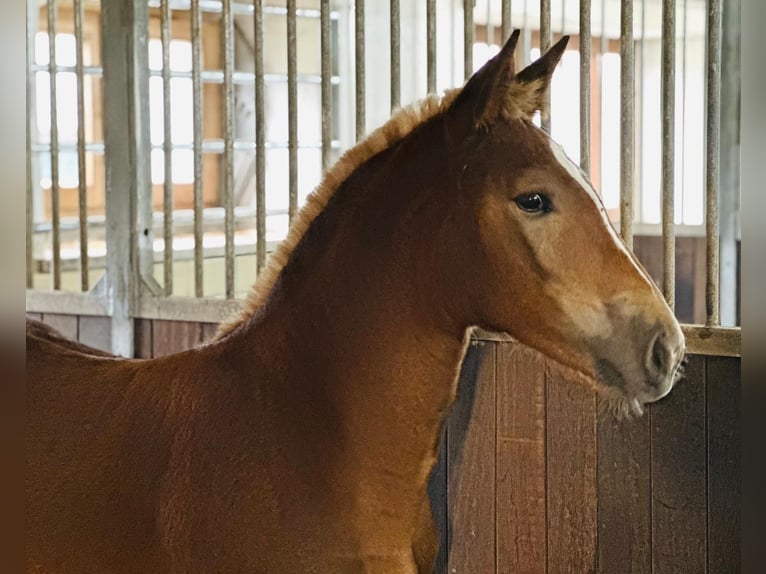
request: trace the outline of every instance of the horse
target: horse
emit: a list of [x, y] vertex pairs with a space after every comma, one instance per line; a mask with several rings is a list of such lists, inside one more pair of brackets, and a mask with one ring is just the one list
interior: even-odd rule
[[601, 392], [617, 413], [640, 414], [643, 405], [660, 399], [673, 388], [686, 347], [680, 326], [654, 283], [615, 231], [587, 177], [533, 120], [538, 112], [545, 117], [551, 77], [568, 43], [565, 36], [532, 64], [517, 72], [513, 58], [520, 31], [515, 31], [502, 49], [461, 87], [406, 107], [349, 151], [323, 177], [243, 305], [209, 343], [178, 354], [146, 360], [111, 357], [66, 344], [32, 324], [27, 334], [27, 567], [29, 572], [85, 573], [431, 573], [439, 544], [427, 495], [427, 482], [436, 458], [440, 427], [455, 395], [459, 370], [473, 327], [504, 332], [562, 365]]

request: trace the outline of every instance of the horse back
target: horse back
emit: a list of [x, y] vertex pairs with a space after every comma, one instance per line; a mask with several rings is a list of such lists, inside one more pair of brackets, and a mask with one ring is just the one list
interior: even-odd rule
[[122, 564], [126, 571], [155, 571], [161, 554], [155, 529], [157, 500], [156, 485], [161, 479], [166, 462], [170, 437], [165, 419], [169, 398], [160, 385], [144, 384], [139, 361], [122, 359], [66, 339], [49, 327], [28, 320], [26, 342], [27, 446], [27, 480], [26, 484], [29, 568], [65, 572], [114, 571], [115, 564]]

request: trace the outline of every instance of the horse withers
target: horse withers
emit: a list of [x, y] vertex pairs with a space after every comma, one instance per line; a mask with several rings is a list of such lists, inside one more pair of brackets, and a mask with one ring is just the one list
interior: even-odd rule
[[519, 32], [460, 89], [404, 109], [350, 151], [326, 175], [256, 283], [242, 312], [222, 327], [214, 342], [179, 354], [146, 361], [105, 356], [62, 342], [33, 324], [27, 338], [27, 546], [29, 571], [73, 573], [109, 572], [430, 573], [438, 545], [426, 490], [443, 418], [455, 395], [457, 376], [472, 326], [502, 331], [554, 359], [603, 392], [618, 413], [636, 413], [671, 390], [685, 349], [680, 327], [654, 284], [615, 232], [598, 197], [584, 175], [531, 119], [545, 107], [551, 76], [565, 48], [566, 37], [530, 66], [516, 73], [513, 55]]

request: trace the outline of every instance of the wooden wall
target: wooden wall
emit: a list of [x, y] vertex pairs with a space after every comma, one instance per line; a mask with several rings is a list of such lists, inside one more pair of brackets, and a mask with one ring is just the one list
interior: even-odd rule
[[[644, 417], [626, 423], [598, 417], [598, 399], [593, 391], [566, 380], [554, 365], [520, 344], [478, 339], [472, 342], [463, 366], [457, 400], [445, 425], [441, 452], [429, 486], [434, 513], [446, 544], [440, 551], [438, 572], [477, 574], [489, 573], [730, 574], [740, 572], [740, 440], [739, 435], [740, 359], [691, 356], [686, 377], [666, 399], [648, 408]], [[215, 331], [214, 324], [140, 320], [136, 330], [136, 352], [139, 357], [153, 357], [185, 349], [208, 339]], [[109, 318], [29, 314], [61, 330], [66, 336], [103, 349], [109, 348]]]

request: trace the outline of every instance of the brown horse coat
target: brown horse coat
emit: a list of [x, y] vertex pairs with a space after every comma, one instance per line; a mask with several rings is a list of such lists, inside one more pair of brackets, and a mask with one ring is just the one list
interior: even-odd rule
[[615, 236], [592, 189], [529, 118], [543, 107], [547, 86], [567, 39], [518, 75], [512, 68], [516, 31], [507, 46], [459, 91], [403, 111], [348, 154], [327, 175], [256, 288], [245, 310], [212, 343], [175, 355], [148, 360], [120, 359], [63, 340], [37, 323], [27, 323], [27, 542], [29, 571], [71, 573], [199, 573], [206, 572], [321, 573], [429, 573], [437, 548], [426, 490], [444, 414], [452, 401], [470, 326], [478, 325], [508, 332], [600, 384], [625, 410], [660, 397], [670, 389], [684, 345], [676, 322], [656, 288]]

